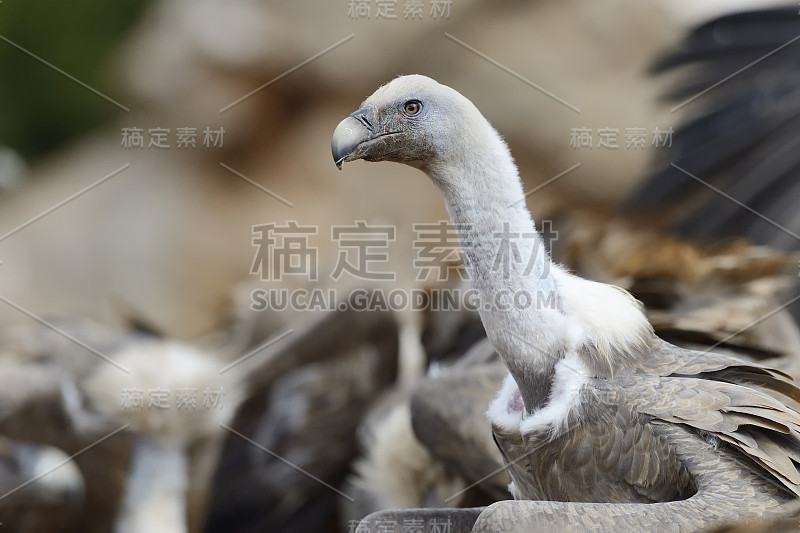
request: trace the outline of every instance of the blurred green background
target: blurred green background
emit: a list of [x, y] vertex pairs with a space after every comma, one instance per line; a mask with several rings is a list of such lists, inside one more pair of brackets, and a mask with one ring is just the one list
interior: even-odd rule
[[[33, 53], [69, 74], [113, 98], [122, 90], [108, 71], [115, 53], [130, 29], [151, 2], [144, 0], [134, 0], [65, 2], [58, 0], [41, 0], [34, 2], [7, 0], [0, 3], [0, 35]], [[29, 161], [37, 156], [63, 145], [70, 139], [111, 119], [119, 110], [112, 103], [101, 100], [87, 89], [30, 57], [4, 40], [0, 40], [0, 145], [11, 147]]]

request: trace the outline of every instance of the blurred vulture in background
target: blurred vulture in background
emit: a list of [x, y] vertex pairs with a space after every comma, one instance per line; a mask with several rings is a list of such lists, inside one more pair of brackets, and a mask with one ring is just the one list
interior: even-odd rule
[[388, 312], [358, 312], [352, 311], [326, 313], [295, 324], [291, 334], [259, 355], [258, 371], [248, 372], [247, 383], [258, 385], [241, 407], [232, 423], [237, 433], [229, 436], [215, 477], [213, 498], [205, 531], [323, 531], [332, 524], [338, 502], [354, 497], [341, 485], [357, 452], [356, 430], [369, 408], [397, 380], [398, 360], [398, 332], [395, 318]]
[[[20, 530], [29, 531], [76, 530], [130, 532], [148, 530], [185, 532], [198, 531], [202, 524], [209, 483], [224, 430], [219, 425], [229, 421], [240, 402], [244, 385], [234, 374], [220, 375], [221, 358], [209, 351], [132, 332], [125, 332], [87, 321], [63, 320], [6, 330], [0, 343], [0, 381], [0, 433], [10, 438], [33, 440], [59, 447], [70, 455], [84, 477], [84, 499], [69, 517], [40, 514], [43, 520]], [[18, 516], [13, 512], [1, 521], [15, 524]]]
[[[737, 13], [722, 17], [695, 28], [679, 47], [656, 62], [651, 70], [657, 74], [675, 70], [681, 76], [665, 97], [674, 110], [688, 108], [694, 117], [675, 132], [673, 146], [656, 172], [651, 175], [628, 200], [626, 210], [633, 214], [660, 212], [663, 227], [690, 240], [711, 245], [736, 239], [787, 251], [800, 250], [800, 139], [797, 134], [800, 129], [800, 31], [796, 7]], [[792, 309], [800, 320], [800, 293], [794, 292]]]
[[[0, 433], [3, 497], [0, 501], [0, 521], [28, 532], [48, 531], [189, 532], [204, 530], [212, 500], [262, 503], [272, 495], [286, 502], [273, 510], [279, 521], [296, 514], [318, 490], [318, 481], [304, 473], [320, 465], [334, 469], [319, 476], [338, 484], [353, 455], [355, 429], [368, 402], [394, 379], [397, 363], [397, 333], [394, 319], [382, 313], [359, 314], [353, 311], [324, 314], [297, 323], [282, 336], [235, 354], [228, 338], [203, 348], [161, 339], [145, 333], [127, 332], [86, 321], [54, 321], [7, 331], [0, 342]], [[229, 479], [229, 462], [246, 462], [247, 473], [255, 473], [261, 493], [239, 479]], [[214, 480], [225, 437], [235, 452], [224, 455], [221, 479]], [[334, 437], [330, 443], [319, 439], [315, 431], [327, 426]], [[227, 506], [225, 520], [228, 528], [242, 524]], [[262, 505], [260, 529], [268, 522]], [[278, 453], [287, 458], [272, 462]]]

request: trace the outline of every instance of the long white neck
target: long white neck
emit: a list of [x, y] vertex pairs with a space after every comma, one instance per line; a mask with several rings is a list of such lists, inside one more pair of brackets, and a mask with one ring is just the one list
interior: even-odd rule
[[519, 387], [526, 410], [529, 414], [546, 403], [555, 364], [569, 353], [577, 353], [586, 347], [587, 365], [595, 375], [612, 374], [615, 365], [630, 365], [631, 354], [651, 329], [631, 297], [617, 288], [584, 280], [570, 274], [551, 262], [527, 208], [517, 169], [506, 145], [492, 127], [480, 116], [483, 128], [458, 155], [432, 164], [425, 169], [444, 197], [452, 223], [456, 226], [467, 270], [475, 287], [481, 295], [480, 314], [488, 335]]

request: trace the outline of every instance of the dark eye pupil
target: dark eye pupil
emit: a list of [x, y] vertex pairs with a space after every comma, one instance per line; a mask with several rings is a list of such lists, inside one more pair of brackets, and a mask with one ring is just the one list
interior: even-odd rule
[[413, 114], [411, 115], [418, 113], [420, 109], [420, 104], [416, 102], [409, 102], [405, 104], [405, 109], [408, 114]]

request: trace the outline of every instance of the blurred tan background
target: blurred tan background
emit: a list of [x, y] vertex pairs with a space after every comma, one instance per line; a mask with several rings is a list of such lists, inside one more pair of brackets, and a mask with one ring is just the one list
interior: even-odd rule
[[[580, 165], [530, 198], [531, 206], [550, 197], [608, 205], [620, 200], [643, 174], [654, 149], [624, 149], [625, 128], [663, 129], [677, 126], [678, 118], [656, 102], [663, 79], [651, 80], [642, 75], [654, 56], [681, 36], [683, 28], [715, 10], [708, 4], [697, 10], [691, 2], [633, 1], [441, 2], [450, 13], [433, 16], [429, 1], [418, 17], [404, 19], [404, 2], [395, 2], [395, 19], [378, 18], [378, 6], [372, 1], [369, 17], [356, 17], [347, 2], [167, 1], [121, 4], [112, 10], [97, 3], [66, 7], [52, 1], [36, 7], [8, 1], [1, 5], [0, 34], [130, 110], [117, 106], [6, 42], [0, 42], [4, 92], [0, 143], [5, 149], [0, 216], [0, 295], [39, 316], [85, 316], [115, 324], [134, 317], [166, 335], [189, 339], [224, 325], [236, 284], [258, 281], [249, 273], [256, 249], [252, 244], [252, 225], [289, 220], [320, 227], [320, 273], [330, 272], [338, 256], [327, 237], [330, 226], [360, 220], [399, 227], [391, 255], [413, 257], [411, 223], [444, 219], [441, 201], [421, 174], [399, 166], [355, 164], [338, 173], [329, 158], [331, 129], [380, 84], [401, 73], [423, 73], [450, 85], [471, 98], [510, 143], [529, 188]], [[617, 150], [577, 149], [570, 146], [571, 128], [618, 128], [622, 146]], [[14, 234], [9, 232], [126, 164], [123, 171]], [[123, 148], [123, 128], [142, 128], [145, 148]], [[196, 148], [177, 148], [177, 128], [197, 128]], [[31, 320], [10, 305], [0, 302], [0, 319], [4, 324]], [[225, 129], [222, 148], [202, 145], [204, 129]], [[168, 128], [167, 148], [148, 147], [151, 128]], [[222, 163], [293, 203], [288, 207], [225, 168]], [[412, 277], [410, 259], [395, 261], [401, 279]], [[303, 66], [297, 66], [339, 42], [338, 46]], [[219, 111], [252, 92], [237, 105]]]

